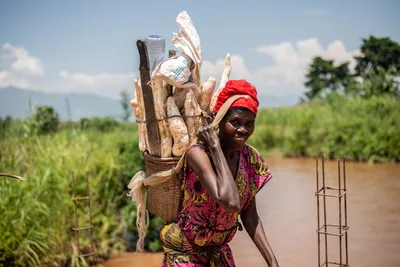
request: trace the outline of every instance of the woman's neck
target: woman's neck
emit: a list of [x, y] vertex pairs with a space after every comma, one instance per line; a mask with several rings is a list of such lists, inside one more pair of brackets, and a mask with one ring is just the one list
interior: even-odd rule
[[228, 159], [232, 159], [235, 155], [237, 152], [237, 150], [233, 149], [232, 149], [228, 147], [223, 144], [221, 144], [222, 151], [226, 158]]

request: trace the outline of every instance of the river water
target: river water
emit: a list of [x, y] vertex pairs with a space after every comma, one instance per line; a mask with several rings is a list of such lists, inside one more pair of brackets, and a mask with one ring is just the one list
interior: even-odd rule
[[[257, 208], [269, 241], [277, 257], [281, 267], [292, 266], [301, 267], [318, 266], [317, 212], [315, 159], [292, 159], [266, 158], [274, 177], [257, 195]], [[366, 267], [371, 266], [400, 267], [400, 164], [374, 164], [346, 163], [347, 185], [347, 209], [349, 230], [348, 235], [348, 253], [349, 265]], [[245, 231], [237, 233], [231, 244], [237, 266], [266, 266], [260, 254]], [[337, 175], [338, 171], [337, 161], [325, 161], [325, 169], [327, 186], [338, 187]], [[328, 239], [328, 262], [339, 262], [339, 238], [331, 236]], [[338, 198], [333, 198], [327, 199], [328, 224], [338, 224]], [[324, 239], [321, 235], [321, 263], [325, 262]], [[321, 213], [323, 205], [321, 197]], [[342, 213], [342, 223], [345, 215]]]
[[[349, 265], [357, 267], [400, 267], [400, 164], [376, 164], [346, 163], [347, 184], [348, 226], [349, 224], [348, 241]], [[315, 160], [309, 159], [296, 159], [266, 158], [274, 177], [257, 195], [257, 208], [269, 241], [277, 257], [281, 267], [301, 267], [318, 266], [317, 211], [315, 165]], [[246, 267], [266, 266], [261, 255], [245, 231], [237, 233], [231, 244], [237, 267]], [[106, 267], [139, 266], [157, 267], [161, 266], [161, 254], [141, 255], [127, 253], [120, 257], [106, 263]], [[325, 169], [327, 186], [337, 187], [337, 161], [325, 161]], [[327, 219], [329, 224], [338, 224], [338, 199], [328, 198], [327, 203]], [[339, 262], [339, 245], [337, 237], [328, 237], [328, 262]], [[321, 249], [321, 264], [325, 259], [325, 251]], [[324, 244], [323, 237], [320, 245]]]

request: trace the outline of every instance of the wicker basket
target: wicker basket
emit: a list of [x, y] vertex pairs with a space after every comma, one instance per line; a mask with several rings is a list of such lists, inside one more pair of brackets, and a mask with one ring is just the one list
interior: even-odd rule
[[[147, 187], [147, 203], [146, 207], [149, 212], [162, 218], [167, 223], [171, 223], [175, 221], [180, 210], [182, 202], [181, 183], [183, 179], [183, 167], [178, 174], [167, 181], [158, 185]], [[144, 161], [145, 161], [146, 175], [149, 175], [155, 172], [171, 169], [173, 167], [178, 163], [180, 157], [161, 158], [152, 156], [147, 153], [143, 153]]]

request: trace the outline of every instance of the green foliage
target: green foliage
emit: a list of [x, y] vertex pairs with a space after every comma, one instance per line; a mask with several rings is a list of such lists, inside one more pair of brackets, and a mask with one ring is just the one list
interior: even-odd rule
[[400, 89], [399, 82], [396, 78], [395, 74], [396, 70], [393, 68], [386, 70], [378, 66], [377, 71], [370, 67], [363, 75], [361, 81], [353, 84], [351, 90], [361, 96], [367, 98], [377, 95], [383, 94], [395, 97], [400, 96]]
[[31, 134], [49, 134], [54, 133], [58, 131], [59, 124], [60, 122], [58, 113], [52, 108], [54, 107], [47, 106], [43, 105], [45, 106], [39, 106], [36, 111], [30, 119], [28, 125], [29, 125], [29, 129]]
[[[136, 211], [134, 204], [127, 195], [127, 185], [135, 172], [144, 168], [138, 145], [137, 134], [137, 127], [127, 126], [124, 131], [119, 130], [103, 133], [92, 131], [71, 130], [69, 125], [66, 130], [53, 135], [46, 135], [19, 137], [8, 136], [5, 140], [0, 141], [0, 168], [2, 172], [17, 174], [25, 178], [25, 182], [0, 177], [0, 213], [2, 217], [0, 223], [0, 266], [82, 266], [85, 262], [71, 255], [76, 247], [76, 238], [71, 228], [75, 226], [74, 215], [74, 205], [71, 199], [72, 195], [71, 178], [75, 172], [77, 196], [87, 196], [86, 173], [89, 173], [91, 194], [93, 233], [95, 247], [100, 256], [105, 258], [113, 253], [131, 248], [136, 243], [137, 229], [135, 229]], [[155, 251], [160, 249], [156, 236], [162, 224], [157, 217], [152, 216], [146, 247]], [[88, 225], [88, 210], [85, 202], [78, 202], [79, 226]], [[83, 253], [90, 251], [89, 236], [81, 232], [80, 246]]]
[[316, 118], [316, 114], [308, 110], [302, 115], [305, 115], [297, 120], [297, 125], [293, 131], [293, 134], [287, 138], [288, 147], [292, 148], [285, 153], [289, 156], [303, 157], [307, 156], [309, 148], [312, 144], [312, 137], [311, 126], [313, 122]]
[[[139, 171], [144, 169], [144, 163], [143, 156], [138, 151], [137, 129], [135, 129], [135, 137], [134, 141], [128, 140], [119, 142], [119, 155], [120, 161], [123, 167], [121, 169], [121, 179], [127, 185], [133, 176]], [[159, 234], [161, 229], [164, 224], [164, 221], [158, 217], [150, 214], [150, 222], [145, 241], [145, 249], [152, 251], [161, 251], [162, 249], [159, 239]], [[129, 203], [123, 203], [120, 208], [123, 209], [122, 215], [128, 223], [128, 232], [132, 233], [127, 240], [129, 244], [128, 249], [130, 250], [134, 250], [138, 236], [136, 225], [136, 210], [125, 205]], [[129, 199], [125, 198], [125, 201], [130, 201]]]
[[120, 101], [122, 109], [123, 109], [123, 118], [122, 116], [123, 121], [128, 121], [132, 113], [130, 103], [130, 99], [129, 94], [126, 90], [122, 90], [120, 93], [121, 99]]
[[348, 61], [337, 66], [334, 66], [333, 60], [325, 60], [320, 57], [316, 57], [313, 61], [310, 66], [309, 71], [306, 75], [307, 81], [306, 79], [305, 86], [311, 89], [305, 94], [308, 100], [312, 99], [316, 97], [322, 97], [328, 93], [333, 92], [344, 92], [347, 86], [353, 82], [353, 78], [350, 73]]
[[370, 36], [369, 39], [363, 39], [363, 42], [361, 46], [361, 51], [362, 55], [355, 57], [357, 63], [356, 68], [357, 75], [362, 76], [371, 67], [375, 72], [379, 72], [379, 68], [386, 70], [393, 68], [397, 69], [397, 73], [400, 73], [400, 46], [397, 42], [393, 41], [389, 38], [377, 38], [373, 36]]
[[82, 118], [80, 121], [80, 125], [82, 130], [92, 130], [100, 132], [110, 132], [116, 129], [120, 124], [119, 122], [114, 119], [110, 117], [101, 118], [97, 117], [95, 117], [90, 119], [86, 118]]
[[10, 126], [12, 122], [12, 118], [9, 116], [5, 117], [4, 119], [0, 117], [0, 140], [6, 137], [7, 132], [10, 127]]
[[156, 216], [152, 215], [151, 215], [150, 219], [150, 223], [149, 227], [147, 231], [146, 241], [145, 248], [147, 250], [154, 251], [152, 252], [160, 251], [162, 250], [162, 246], [160, 240], [159, 235], [162, 228], [165, 223], [162, 219]]
[[334, 94], [330, 94], [325, 101], [319, 100], [293, 107], [261, 110], [257, 118], [257, 124], [256, 131], [249, 141], [259, 149], [280, 150], [285, 156], [312, 157], [319, 153], [323, 153], [330, 158], [338, 158], [344, 156], [353, 161], [392, 162], [400, 162], [400, 99], [387, 96], [373, 96], [367, 100], [360, 97], [347, 97]]
[[119, 149], [120, 161], [124, 168], [121, 171], [122, 175], [123, 175], [126, 182], [129, 183], [130, 180], [138, 171], [143, 170], [144, 162], [143, 157], [140, 151], [138, 151], [138, 136], [136, 131], [134, 131], [138, 128], [134, 129], [132, 140], [126, 140], [120, 141], [118, 145]]
[[0, 140], [5, 139], [11, 137], [21, 137], [25, 136], [28, 131], [29, 133], [29, 127], [27, 122], [22, 121], [8, 117], [4, 119], [0, 118]]

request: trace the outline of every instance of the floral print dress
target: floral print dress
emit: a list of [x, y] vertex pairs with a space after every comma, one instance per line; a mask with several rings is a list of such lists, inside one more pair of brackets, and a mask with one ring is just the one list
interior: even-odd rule
[[[230, 248], [228, 244], [234, 236], [238, 227], [241, 228], [238, 217], [249, 205], [257, 193], [272, 177], [272, 176], [266, 163], [256, 149], [247, 144], [240, 151], [239, 164], [237, 174], [235, 178], [240, 198], [241, 211], [238, 213], [231, 213], [226, 211], [216, 202], [212, 196], [208, 194], [198, 178], [189, 165], [185, 162], [184, 173], [184, 179], [182, 184], [183, 196], [183, 203], [182, 208], [175, 223], [164, 226], [160, 234], [161, 241], [164, 249], [163, 267], [197, 267], [216, 266], [231, 267], [235, 266], [234, 260]], [[205, 147], [198, 145], [193, 145], [205, 151], [210, 157], [210, 153]]]

